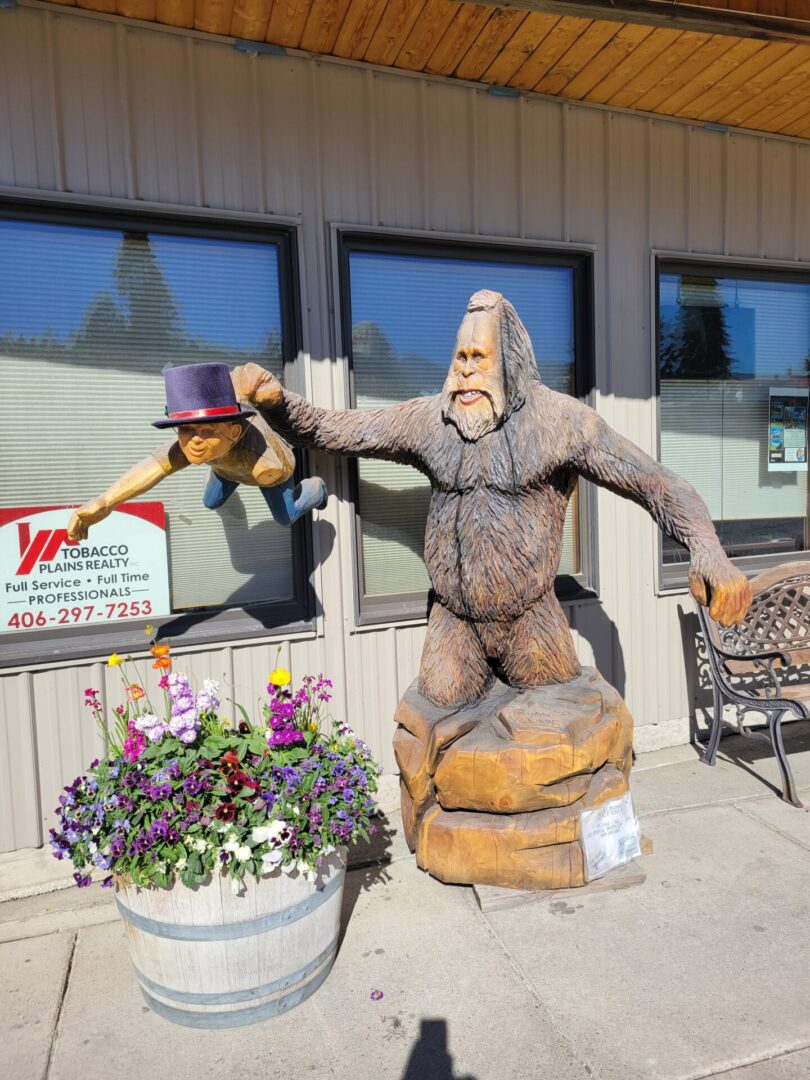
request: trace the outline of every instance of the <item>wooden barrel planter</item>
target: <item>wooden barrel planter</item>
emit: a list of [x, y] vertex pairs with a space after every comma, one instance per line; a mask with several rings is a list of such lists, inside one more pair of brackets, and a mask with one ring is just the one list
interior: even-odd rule
[[337, 852], [325, 860], [316, 882], [311, 883], [299, 872], [288, 874], [278, 870], [259, 879], [245, 878], [245, 891], [240, 897], [232, 892], [230, 877], [215, 877], [210, 883], [190, 889], [177, 882], [170, 888], [139, 888], [127, 883], [116, 884], [116, 903], [127, 933], [132, 960], [146, 1002], [153, 1011], [173, 1023], [200, 1028], [222, 1028], [256, 1023], [292, 1009], [314, 993], [328, 975], [336, 956], [346, 864], [344, 855]]

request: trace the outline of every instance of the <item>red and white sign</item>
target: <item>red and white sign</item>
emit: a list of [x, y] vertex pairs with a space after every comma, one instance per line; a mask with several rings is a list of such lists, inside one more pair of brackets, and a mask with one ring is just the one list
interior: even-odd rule
[[66, 534], [73, 507], [45, 507], [0, 509], [0, 633], [165, 616], [170, 613], [165, 514], [163, 503], [132, 503], [118, 507], [108, 517], [90, 528], [88, 540], [71, 541]]

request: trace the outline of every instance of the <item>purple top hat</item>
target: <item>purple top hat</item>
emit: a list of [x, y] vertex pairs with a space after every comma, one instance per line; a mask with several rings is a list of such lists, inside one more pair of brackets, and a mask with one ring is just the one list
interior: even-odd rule
[[225, 364], [213, 363], [202, 363], [167, 368], [164, 373], [167, 405], [165, 417], [152, 423], [157, 428], [175, 427], [182, 424], [239, 420], [255, 414], [255, 409], [237, 402], [228, 368]]

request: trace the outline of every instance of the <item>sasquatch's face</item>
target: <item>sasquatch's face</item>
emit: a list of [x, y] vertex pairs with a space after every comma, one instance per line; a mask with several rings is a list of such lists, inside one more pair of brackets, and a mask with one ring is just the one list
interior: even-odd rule
[[244, 429], [242, 423], [237, 421], [220, 421], [222, 422], [179, 425], [177, 429], [179, 443], [182, 452], [190, 464], [198, 465], [208, 463], [223, 457], [234, 447], [241, 437]]
[[466, 314], [460, 325], [456, 341], [454, 357], [444, 387], [445, 398], [449, 400], [449, 415], [465, 438], [474, 441], [495, 428], [503, 417], [505, 409], [505, 397], [499, 352], [497, 315], [491, 311], [479, 311]]

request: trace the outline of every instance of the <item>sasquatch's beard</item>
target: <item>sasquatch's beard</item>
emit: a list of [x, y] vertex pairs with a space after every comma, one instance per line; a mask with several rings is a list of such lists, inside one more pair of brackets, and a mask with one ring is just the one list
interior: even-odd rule
[[458, 399], [458, 393], [445, 391], [443, 395], [443, 412], [446, 418], [454, 424], [462, 437], [467, 441], [474, 442], [497, 428], [501, 419], [489, 394], [482, 391], [482, 397], [473, 405], [464, 405]]

